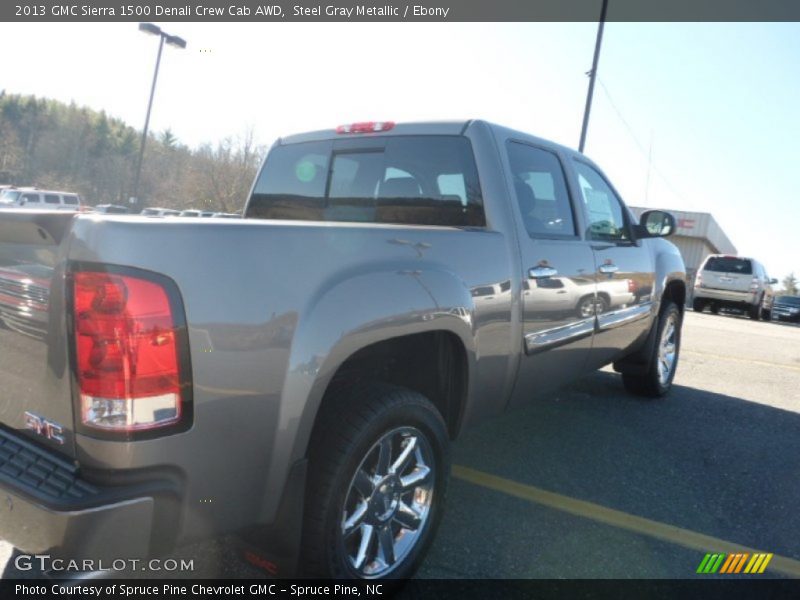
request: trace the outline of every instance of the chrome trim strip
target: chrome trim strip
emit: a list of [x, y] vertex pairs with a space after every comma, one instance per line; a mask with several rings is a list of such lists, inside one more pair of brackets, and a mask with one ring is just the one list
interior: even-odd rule
[[598, 315], [598, 327], [601, 331], [615, 328], [646, 317], [650, 315], [653, 305], [653, 301], [644, 303], [602, 314]]
[[594, 332], [595, 318], [591, 317], [570, 323], [569, 324], [546, 330], [526, 334], [525, 339], [526, 353], [531, 354], [546, 348], [592, 334]]

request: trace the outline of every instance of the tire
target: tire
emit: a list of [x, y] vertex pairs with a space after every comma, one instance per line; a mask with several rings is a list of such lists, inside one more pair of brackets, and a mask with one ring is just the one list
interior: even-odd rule
[[719, 314], [719, 305], [715, 303], [712, 303], [710, 307], [710, 311], [712, 314], [717, 315]]
[[[441, 415], [427, 398], [411, 390], [379, 383], [357, 385], [328, 398], [312, 435], [300, 568], [302, 575], [338, 579], [407, 579], [413, 575], [431, 544], [443, 512], [450, 467], [448, 432]], [[413, 442], [414, 450], [407, 450]]]
[[576, 308], [576, 312], [579, 318], [588, 318], [597, 314], [602, 314], [608, 310], [608, 302], [603, 295], [598, 295], [596, 296], [588, 295], [580, 299]]
[[763, 310], [762, 303], [760, 302], [757, 304], [749, 307], [747, 312], [750, 319], [755, 320], [761, 320], [763, 315]]
[[652, 398], [662, 397], [669, 392], [677, 369], [680, 351], [682, 315], [680, 310], [674, 302], [666, 301], [660, 312], [656, 337], [656, 347], [645, 372], [641, 373], [622, 373], [623, 383], [627, 391], [635, 395]]
[[706, 306], [706, 302], [704, 300], [700, 299], [694, 299], [692, 307], [694, 312], [703, 312]]

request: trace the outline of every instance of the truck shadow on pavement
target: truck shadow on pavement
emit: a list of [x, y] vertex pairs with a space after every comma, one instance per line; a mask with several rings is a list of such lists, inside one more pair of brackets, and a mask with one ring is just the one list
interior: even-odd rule
[[[664, 399], [642, 400], [626, 394], [620, 376], [602, 370], [562, 391], [465, 432], [456, 444], [453, 463], [510, 480], [736, 543], [791, 557], [800, 557], [800, 518], [796, 509], [800, 486], [800, 414], [720, 394], [678, 385]], [[455, 479], [449, 497], [447, 513], [432, 552], [420, 575], [426, 577], [691, 577], [702, 554], [505, 495], [494, 490]]]

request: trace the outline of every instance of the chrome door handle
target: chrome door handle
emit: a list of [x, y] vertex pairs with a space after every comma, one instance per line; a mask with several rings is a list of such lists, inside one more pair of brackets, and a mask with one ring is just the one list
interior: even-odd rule
[[616, 273], [619, 269], [616, 265], [610, 264], [604, 264], [599, 267], [599, 270], [601, 273], [608, 274]]
[[558, 274], [557, 270], [551, 267], [538, 266], [534, 268], [529, 269], [529, 278], [535, 279], [553, 277]]

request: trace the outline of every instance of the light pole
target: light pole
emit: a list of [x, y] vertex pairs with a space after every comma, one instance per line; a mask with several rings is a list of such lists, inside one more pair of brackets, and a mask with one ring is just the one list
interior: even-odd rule
[[164, 43], [183, 49], [186, 48], [186, 41], [179, 37], [168, 34], [163, 31], [157, 26], [151, 23], [139, 23], [139, 30], [146, 33], [159, 36], [159, 44], [156, 63], [151, 88], [146, 115], [136, 167], [133, 192], [129, 202], [134, 205], [138, 203], [139, 186], [143, 157], [148, 131], [151, 111]]
[[587, 132], [590, 112], [592, 103], [595, 80], [597, 72], [600, 51], [608, 3], [608, 0], [603, 0], [596, 41], [593, 59], [592, 69], [589, 73], [590, 79], [585, 108], [579, 144], [579, 152], [583, 153]]

